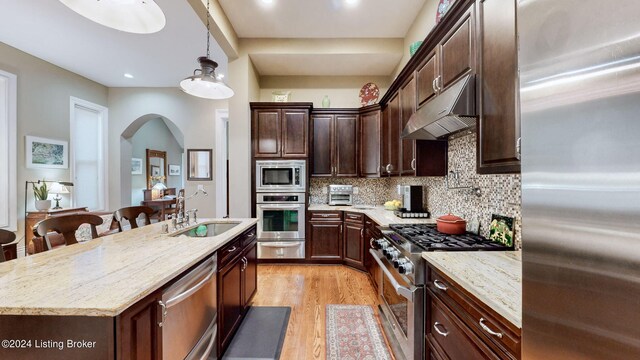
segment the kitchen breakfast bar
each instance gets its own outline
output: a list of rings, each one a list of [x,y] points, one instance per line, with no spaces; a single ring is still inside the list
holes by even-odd
[[[249,299],[255,290],[255,225],[258,219],[201,219],[199,223],[168,233],[163,232],[162,222],[0,264],[0,359],[126,359],[158,354],[192,357],[215,352],[219,317],[219,289],[218,268],[234,261],[241,263],[236,282],[249,284],[247,288],[234,291]],[[166,336],[181,339],[164,348],[162,338]],[[202,237],[195,237],[195,229],[203,230],[205,225],[208,232]]]

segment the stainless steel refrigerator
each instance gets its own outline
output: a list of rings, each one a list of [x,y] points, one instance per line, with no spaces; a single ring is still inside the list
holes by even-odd
[[[518,13],[522,148],[523,260],[523,328],[522,349],[523,359],[640,359],[640,0],[518,0]]]

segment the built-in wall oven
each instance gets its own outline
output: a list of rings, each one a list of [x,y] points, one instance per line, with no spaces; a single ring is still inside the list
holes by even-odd
[[[256,163],[256,192],[306,192],[306,160],[258,160]]]
[[[306,212],[305,205],[305,192],[299,193],[256,193],[256,214],[259,219],[257,232],[258,236],[258,259],[304,259],[305,223]]]

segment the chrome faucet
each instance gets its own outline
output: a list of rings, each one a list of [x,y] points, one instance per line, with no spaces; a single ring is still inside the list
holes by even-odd
[[[195,191],[191,196],[185,197],[184,194],[184,189],[181,189],[178,194],[177,201],[177,217],[175,226],[181,226],[179,227],[188,226],[190,222],[189,212],[191,212],[194,223],[197,223],[197,209],[193,209],[189,211],[185,211],[185,201],[192,198],[196,196],[200,193],[204,193],[204,196],[208,196],[208,192],[202,187]]]

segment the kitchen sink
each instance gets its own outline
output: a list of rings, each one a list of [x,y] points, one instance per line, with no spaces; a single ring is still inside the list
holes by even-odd
[[[224,233],[232,229],[241,223],[239,222],[206,222],[188,230],[180,231],[172,236],[179,236],[184,235],[190,237],[211,237],[219,235]],[[206,233],[204,228],[206,227]]]

